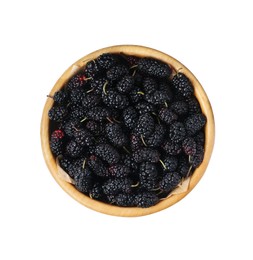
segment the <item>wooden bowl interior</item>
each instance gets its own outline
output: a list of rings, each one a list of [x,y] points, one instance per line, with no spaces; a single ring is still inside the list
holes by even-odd
[[[48,116],[48,111],[53,105],[53,100],[49,97],[45,104],[42,116],[41,125],[41,141],[42,149],[45,161],[52,175],[59,185],[71,196],[80,203],[89,208],[105,214],[120,216],[141,216],[157,212],[169,207],[179,201],[189,193],[197,184],[203,175],[207,167],[213,150],[215,130],[214,122],[214,118],[211,106],[207,96],[201,85],[194,75],[181,63],[172,57],[157,50],[142,46],[128,45],[120,45],[101,49],[87,55],[80,59],[68,68],[58,80],[52,89],[50,95],[54,95],[54,92],[62,88],[63,86],[73,74],[73,69],[80,67],[80,68],[84,67],[87,61],[94,59],[104,52],[117,53],[122,52],[129,55],[133,55],[141,57],[152,57],[160,60],[173,66],[175,70],[179,70],[185,74],[191,81],[194,87],[195,96],[196,96],[201,106],[203,112],[207,118],[207,123],[205,127],[205,134],[206,138],[205,145],[205,153],[203,162],[194,172],[191,178],[188,191],[181,194],[174,195],[166,199],[161,201],[156,205],[150,208],[118,207],[94,200],[76,190],[73,185],[63,180],[58,176],[55,158],[51,152],[49,144],[49,134],[50,126]]]

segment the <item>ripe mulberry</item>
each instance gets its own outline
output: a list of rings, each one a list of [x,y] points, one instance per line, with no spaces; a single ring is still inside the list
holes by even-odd
[[[192,96],[194,91],[193,88],[193,87],[190,81],[184,74],[179,72],[173,77],[172,81],[172,85],[175,91],[180,95],[184,97],[188,97]]]
[[[111,165],[114,164],[118,163],[120,159],[120,156],[117,150],[112,146],[108,144],[100,144],[96,146],[95,152],[97,156],[98,156],[104,161]]]
[[[164,63],[159,60],[151,58],[141,58],[138,62],[138,69],[141,73],[154,77],[161,78],[165,78],[165,77],[169,78],[171,74],[171,70],[170,66]]]
[[[48,115],[49,119],[56,122],[60,122],[63,121],[63,120],[66,116],[67,115],[67,111],[65,107],[61,106],[55,106],[53,107],[49,110]]]
[[[134,130],[134,133],[145,138],[150,136],[153,132],[155,127],[155,123],[153,118],[150,114],[146,113],[147,114],[140,115],[139,119],[138,120],[137,124]]]
[[[125,108],[129,105],[129,101],[127,97],[124,95],[114,90],[109,90],[105,92],[107,93],[103,93],[102,96],[103,102],[108,106],[112,108],[120,109],[124,109]]]
[[[130,106],[125,109],[124,109],[122,114],[123,120],[124,123],[127,128],[132,130],[136,126],[138,119],[138,114],[136,110],[135,111],[134,107]]]
[[[110,179],[105,182],[102,187],[103,188],[103,192],[107,195],[115,195],[123,192],[124,193],[130,193],[132,189],[131,187],[132,183],[132,182],[130,179],[126,178],[117,178],[115,179]]]
[[[140,184],[143,188],[144,188],[151,191],[152,190],[156,188],[157,188],[158,184],[157,185],[158,172],[155,164],[154,163],[144,162],[140,164],[139,174]]]
[[[119,124],[115,123],[107,123],[105,127],[105,132],[106,136],[108,139],[114,146],[121,147],[126,145],[128,141],[127,135],[123,132],[123,130],[120,126]]]
[[[180,183],[181,179],[180,175],[176,172],[169,172],[165,174],[159,184],[160,189],[165,192],[168,192],[175,188]]]
[[[156,205],[159,200],[158,196],[155,193],[151,192],[139,192],[135,197],[134,202],[137,207],[146,208]]]
[[[206,119],[205,115],[201,114],[195,114],[193,115],[188,117],[185,122],[185,126],[188,134],[191,136],[195,134],[200,130],[203,128],[206,123]]]
[[[159,161],[160,159],[160,153],[156,150],[149,148],[142,148],[138,150],[133,152],[133,157],[134,161],[138,163],[145,162],[150,162],[155,163]]]

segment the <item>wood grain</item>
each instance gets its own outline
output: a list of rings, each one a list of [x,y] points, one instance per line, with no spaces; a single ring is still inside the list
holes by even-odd
[[[62,88],[64,84],[73,74],[73,65],[75,70],[84,67],[87,61],[94,59],[101,54],[106,52],[117,53],[122,52],[129,55],[135,55],[141,57],[151,57],[159,59],[173,66],[175,70],[179,70],[185,74],[191,81],[194,87],[195,94],[201,106],[203,112],[207,118],[207,123],[205,127],[206,142],[205,143],[205,153],[203,162],[195,171],[190,182],[188,191],[184,193],[172,196],[167,199],[161,201],[156,205],[147,209],[137,208],[129,208],[119,207],[103,203],[92,199],[76,190],[73,185],[60,179],[57,174],[57,170],[56,161],[50,150],[49,141],[49,125],[48,112],[53,104],[53,100],[49,97],[45,104],[42,116],[41,125],[41,145],[45,161],[52,175],[59,185],[71,196],[76,200],[85,206],[96,211],[107,214],[116,216],[133,217],[146,215],[160,211],[169,207],[176,203],[186,196],[196,185],[202,177],[207,167],[210,160],[214,144],[215,130],[214,118],[212,108],[207,96],[203,88],[195,76],[181,63],[172,57],[160,51],[146,47],[133,45],[119,45],[101,49],[91,53],[80,59],[68,68],[58,80],[55,84],[50,93],[52,96],[54,92]]]

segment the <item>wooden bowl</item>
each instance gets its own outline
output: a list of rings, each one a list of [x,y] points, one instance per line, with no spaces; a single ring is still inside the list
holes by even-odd
[[[150,208],[120,207],[111,205],[91,199],[91,198],[81,193],[71,184],[61,179],[57,173],[57,168],[56,161],[50,149],[49,142],[49,124],[48,111],[53,105],[53,100],[48,98],[44,107],[41,124],[41,142],[44,158],[49,169],[52,175],[57,182],[69,195],[82,204],[87,207],[102,213],[118,216],[126,216],[130,217],[135,216],[142,216],[160,211],[173,205],[187,195],[197,184],[203,175],[208,165],[211,155],[213,149],[215,132],[214,118],[211,106],[207,96],[202,86],[193,74],[182,64],[171,56],[157,50],[142,46],[128,45],[121,45],[117,46],[108,47],[98,50],[87,55],[80,59],[68,68],[58,80],[50,92],[51,96],[56,91],[62,88],[64,84],[73,74],[75,70],[84,66],[87,61],[94,59],[103,53],[111,52],[112,53],[117,53],[122,52],[129,55],[135,55],[141,57],[153,57],[171,65],[177,70],[184,73],[191,81],[194,87],[195,94],[201,106],[203,112],[207,118],[207,123],[205,127],[205,153],[203,162],[194,172],[189,183],[188,190],[180,194],[173,195],[165,200],[161,200],[158,204]]]

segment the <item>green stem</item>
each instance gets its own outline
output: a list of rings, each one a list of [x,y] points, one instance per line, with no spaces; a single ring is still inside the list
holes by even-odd
[[[161,159],[159,160],[165,170],[167,169],[167,168],[163,161]]]
[[[143,136],[141,134],[141,138],[140,136],[142,143],[145,144],[143,145],[147,147],[147,145],[144,140]]]

